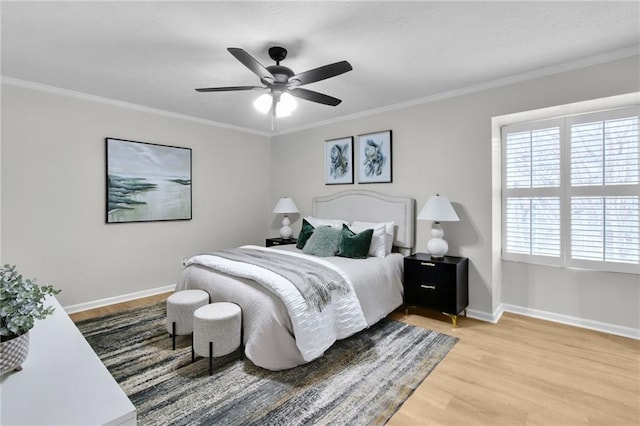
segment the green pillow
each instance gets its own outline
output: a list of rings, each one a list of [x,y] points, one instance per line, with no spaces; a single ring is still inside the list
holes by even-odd
[[[342,230],[328,226],[321,226],[316,228],[311,236],[306,243],[303,249],[303,253],[322,257],[334,256],[338,250],[341,238]]]
[[[363,259],[367,258],[374,230],[372,229],[367,229],[357,234],[352,231],[345,225],[343,225],[337,256],[359,259]]]
[[[313,233],[315,228],[305,219],[303,219],[302,227],[300,232],[298,236],[296,247],[299,249],[303,249],[307,241]]]

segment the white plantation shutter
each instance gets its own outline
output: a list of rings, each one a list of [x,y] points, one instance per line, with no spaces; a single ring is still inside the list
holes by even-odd
[[[561,249],[560,223],[561,217],[561,156],[560,121],[547,121],[543,124],[510,126],[503,134],[504,146],[504,178],[503,217],[504,221],[503,246],[512,259],[519,260],[538,258],[541,263],[559,264]]]
[[[504,246],[509,253],[531,254],[531,198],[527,197],[511,197],[506,200],[506,242]]]
[[[573,124],[571,126],[571,186],[636,184],[639,177],[638,144],[638,117],[625,117],[625,118]]]
[[[601,263],[601,268],[625,271],[632,270],[640,261],[639,233],[640,223],[639,209],[640,195],[640,151],[637,108],[584,115],[567,118],[566,123],[568,128],[570,149],[570,185],[567,191],[570,202],[570,239],[567,265],[587,268]]]
[[[506,242],[505,246],[508,252],[530,255],[560,257],[560,199],[556,197],[512,197],[507,199],[506,213],[507,217]]]
[[[558,126],[549,128],[506,134],[506,187],[510,189],[517,188],[533,188],[560,187],[560,130]]]
[[[561,238],[560,232],[561,206],[560,197],[540,197],[532,200],[532,255],[547,256],[556,258],[560,256]]]
[[[571,260],[580,260],[601,261],[635,264],[639,261],[638,235],[639,227],[638,210],[638,196],[627,196],[623,197],[571,197]]]
[[[502,129],[503,149],[503,259],[624,272],[640,273],[640,150],[638,126],[638,107],[621,109],[507,126]]]

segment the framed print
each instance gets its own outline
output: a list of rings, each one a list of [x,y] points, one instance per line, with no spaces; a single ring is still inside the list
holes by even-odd
[[[353,164],[353,137],[347,137],[343,138],[335,139],[325,141],[325,182],[327,185],[340,184],[353,184],[354,175]]]
[[[358,136],[358,183],[388,183],[392,182],[392,132],[389,130],[380,132],[364,134]]]
[[[191,162],[192,152],[190,148],[162,145],[111,138],[106,138],[106,223],[142,222],[153,221],[190,220],[192,216],[192,173]]]

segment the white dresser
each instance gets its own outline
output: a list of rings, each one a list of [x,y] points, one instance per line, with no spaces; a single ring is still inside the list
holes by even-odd
[[[44,320],[38,320],[30,333],[30,349],[22,371],[9,373],[0,380],[0,424],[4,426],[17,425],[136,425],[136,409],[105,367],[56,299],[50,296],[45,303],[55,307],[55,313]]]

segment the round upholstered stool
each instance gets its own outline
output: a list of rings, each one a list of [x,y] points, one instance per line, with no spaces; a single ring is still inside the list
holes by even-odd
[[[203,290],[185,290],[176,292],[167,298],[167,321],[166,319],[167,330],[172,338],[173,350],[175,350],[175,341],[176,335],[188,335],[193,333],[193,314],[198,308],[209,304],[209,294]]]
[[[234,352],[242,343],[242,318],[241,309],[237,304],[226,302],[216,302],[199,308],[194,312],[193,321],[192,361],[194,361],[196,355],[209,358],[209,374],[211,375],[213,371],[213,358],[223,356]]]

